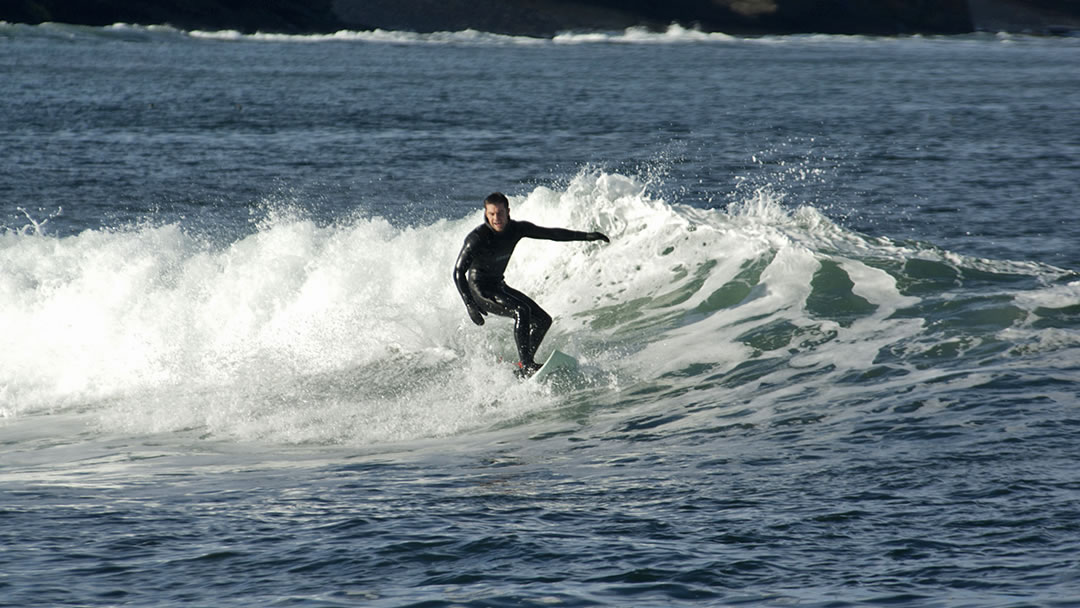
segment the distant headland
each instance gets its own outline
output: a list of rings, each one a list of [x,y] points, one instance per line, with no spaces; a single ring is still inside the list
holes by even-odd
[[[152,25],[165,24],[188,30],[231,30],[302,34],[376,29],[424,32],[474,30],[516,35],[548,36],[567,31],[608,31],[636,27],[662,29],[673,23],[706,31],[746,35],[813,33],[883,35],[928,34],[959,34],[980,31],[1002,31],[1037,34],[1074,34],[1080,31],[1080,0],[799,0],[525,0],[270,0],[154,0],[136,3],[125,0],[9,0],[0,4],[0,20],[19,23],[55,22],[99,26],[121,23]]]

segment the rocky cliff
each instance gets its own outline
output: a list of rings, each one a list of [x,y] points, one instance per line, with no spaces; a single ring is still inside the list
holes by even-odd
[[[0,21],[34,23],[49,21],[91,25],[108,25],[113,23],[168,24],[184,29],[232,29],[249,32],[311,33],[382,28],[426,32],[471,29],[512,34],[546,36],[562,31],[617,30],[632,26],[662,28],[672,23],[734,34],[803,33],[873,34],[886,35],[912,33],[951,34],[983,29],[1045,33],[1080,29],[1080,0],[668,0],[660,3],[654,0],[154,0],[136,3],[125,0],[1,0]]]

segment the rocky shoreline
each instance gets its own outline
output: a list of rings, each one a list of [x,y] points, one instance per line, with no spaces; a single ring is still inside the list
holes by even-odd
[[[790,0],[669,0],[663,3],[647,0],[162,0],[134,3],[123,0],[11,0],[0,4],[0,20],[21,23],[57,22],[97,26],[125,23],[152,25],[165,24],[187,30],[236,30],[250,34],[255,31],[299,34],[372,29],[405,30],[418,32],[476,30],[517,35],[550,36],[563,31],[613,31],[637,26],[660,30],[673,23],[702,30],[740,35],[811,33],[887,35],[920,34],[958,34],[979,31],[1007,31],[1040,34],[1080,33],[1080,0]]]

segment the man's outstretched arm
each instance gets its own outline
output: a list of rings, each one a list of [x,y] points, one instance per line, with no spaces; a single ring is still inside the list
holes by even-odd
[[[524,228],[523,235],[530,238],[542,239],[556,241],[594,241],[601,240],[606,243],[610,242],[609,238],[601,232],[585,232],[559,228],[550,228],[537,226],[528,222],[521,222]]]

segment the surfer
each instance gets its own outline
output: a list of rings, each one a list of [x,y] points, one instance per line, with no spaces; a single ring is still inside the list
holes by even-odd
[[[472,230],[466,238],[455,265],[454,280],[472,321],[483,326],[486,313],[515,319],[514,333],[519,359],[519,374],[524,377],[532,376],[541,366],[534,361],[535,354],[553,319],[531,298],[507,285],[504,280],[504,271],[517,244],[523,237],[556,241],[611,241],[601,232],[583,232],[559,228],[546,228],[524,221],[511,220],[509,214],[509,201],[504,194],[497,192],[490,195],[484,200],[485,222]]]

